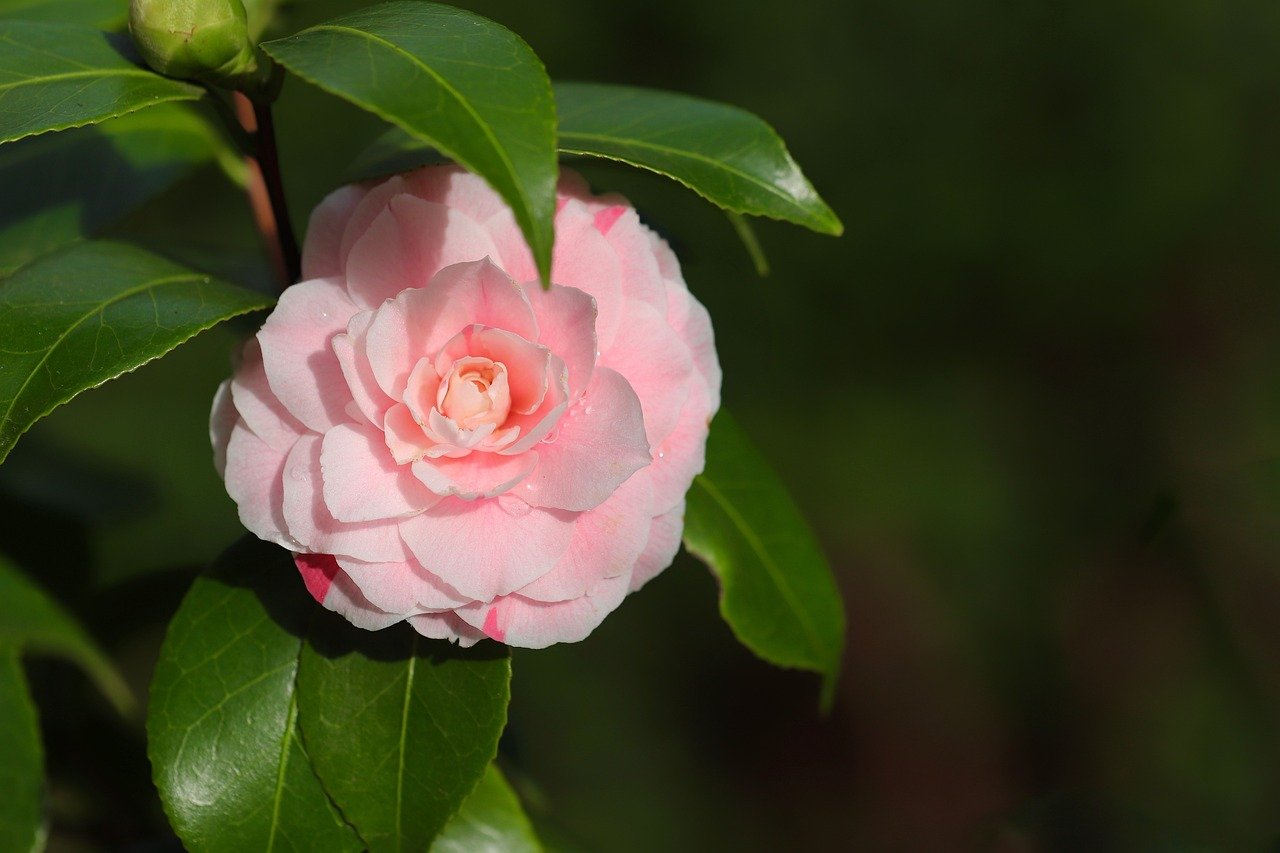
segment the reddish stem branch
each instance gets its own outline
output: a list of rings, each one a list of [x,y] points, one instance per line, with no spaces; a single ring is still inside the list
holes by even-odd
[[[287,208],[280,172],[273,121],[269,105],[255,103],[242,93],[236,92],[234,98],[237,120],[255,142],[255,151],[245,156],[248,170],[247,190],[257,228],[263,240],[282,290],[299,279],[301,275],[300,253]]]

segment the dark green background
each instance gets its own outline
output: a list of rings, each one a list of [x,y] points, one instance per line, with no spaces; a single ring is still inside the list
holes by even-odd
[[[587,172],[598,189],[623,189],[678,249],[690,285],[711,310],[726,374],[725,397],[810,513],[837,573],[850,618],[843,680],[831,718],[816,715],[817,679],[756,663],[718,620],[711,576],[685,556],[580,644],[517,654],[505,765],[547,836],[584,850],[975,849],[1273,849],[1280,837],[1280,70],[1280,6],[1263,0],[1032,4],[1010,0],[863,0],[851,3],[512,1],[463,4],[522,33],[557,77],[662,86],[743,105],[771,121],[848,230],[838,241],[767,221],[758,230],[775,272],[758,280],[726,219],[687,191],[651,176],[598,165]],[[81,613],[143,691],[163,625],[194,570],[237,536],[237,520],[210,463],[204,421],[234,333],[224,329],[63,408],[22,441],[0,473],[0,546]],[[136,725],[118,723],[75,673],[45,663],[32,672],[50,746],[54,849],[128,848],[166,838]],[[241,281],[267,280],[243,202],[211,166],[118,229]],[[356,110],[291,80],[277,109],[286,184],[299,223],[381,126]],[[288,7],[283,33],[359,4],[304,0]]]

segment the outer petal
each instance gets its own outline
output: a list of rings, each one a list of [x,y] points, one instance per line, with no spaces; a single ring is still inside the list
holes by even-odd
[[[463,648],[473,646],[476,642],[486,638],[483,632],[469,625],[452,612],[413,615],[406,620],[421,634],[429,638],[445,640],[456,643]]]
[[[432,167],[428,166],[404,175],[406,190],[427,201],[442,204],[460,211],[477,222],[483,222],[495,214],[508,208],[504,200],[481,178],[460,167]]]
[[[379,308],[369,329],[366,348],[374,376],[385,392],[397,400],[404,393],[409,373],[421,357],[434,355],[456,334],[474,323],[505,329],[529,340],[537,340],[538,332],[532,310],[522,289],[487,258],[473,263],[456,264],[440,271],[426,288],[405,290]]]
[[[304,280],[343,275],[345,256],[340,252],[342,235],[352,214],[359,203],[368,193],[368,187],[350,184],[329,194],[312,212],[307,228],[302,255],[302,276]]]
[[[332,555],[304,553],[295,555],[295,562],[307,588],[314,598],[329,610],[337,612],[357,627],[367,630],[380,630],[404,620],[403,614],[389,613],[375,606],[366,599],[352,579],[340,570]]]
[[[265,370],[270,388],[292,415],[313,431],[320,432],[348,420],[346,405],[351,399],[338,361],[331,348],[331,337],[345,329],[355,309],[339,279],[318,279],[300,283],[286,289],[257,336],[261,346]]]
[[[286,454],[271,447],[250,430],[242,420],[237,422],[231,431],[226,453],[225,484],[228,493],[237,505],[239,516],[245,527],[260,538],[279,544],[291,550],[298,550],[299,545],[290,534],[282,511],[283,491],[282,477],[286,462]]]
[[[568,372],[569,397],[572,402],[577,399],[589,383],[596,360],[598,343],[595,329],[598,310],[594,298],[580,289],[555,285],[546,291],[537,283],[523,285],[537,320],[540,334],[538,342],[549,349],[564,361]]]
[[[439,501],[439,497],[423,486],[408,467],[397,464],[386,444],[382,432],[364,425],[342,424],[328,431],[323,438],[320,456],[324,502],[336,520],[357,523],[405,517],[429,508]]]
[[[628,302],[626,319],[609,349],[603,352],[597,367],[610,367],[623,375],[634,389],[641,402],[649,445],[656,446],[674,427],[687,395],[688,382],[693,370],[688,348],[667,323],[665,317],[649,305],[632,300]]]
[[[211,408],[209,428],[210,438],[213,451],[215,468],[221,478],[225,476],[226,454],[232,431],[239,417],[231,397],[231,379],[223,381],[216,390]]]
[[[621,602],[628,592],[630,571],[619,576],[603,580],[586,595],[566,601],[550,603],[532,601],[519,595],[506,596],[488,604],[474,604],[456,611],[459,616],[474,627],[480,628],[487,636],[510,645],[527,648],[544,648],[558,642],[577,642],[589,635]]]
[[[375,308],[405,289],[425,287],[435,274],[446,266],[495,256],[497,251],[488,233],[473,220],[459,211],[406,194],[394,197],[353,246],[346,267],[347,285],[353,300],[365,308]]]
[[[425,568],[462,594],[473,599],[488,600],[524,586],[551,569],[567,549],[573,528],[574,514],[532,508],[518,499],[502,496],[494,499],[470,501],[448,498],[428,511],[401,522],[401,536]]]
[[[408,555],[394,521],[347,523],[334,519],[323,498],[321,459],[322,439],[317,435],[308,435],[299,439],[286,460],[284,477],[283,514],[290,533],[308,551],[350,557],[369,562],[402,562]]]
[[[675,507],[651,520],[651,527],[648,541],[643,552],[637,560],[631,577],[630,590],[636,591],[672,564],[680,546],[682,534],[685,509],[685,503],[683,498]]]
[[[635,210],[629,207],[613,206],[595,214],[594,220],[596,227],[604,233],[607,241],[618,257],[621,269],[621,282],[623,297],[644,302],[665,314],[667,307],[666,286],[649,240],[649,232],[641,223]]]
[[[669,294],[670,309],[668,313],[668,322],[689,348],[694,368],[704,379],[709,392],[710,413],[719,410],[722,375],[716,352],[710,317],[705,307],[688,290],[673,290]]]
[[[610,368],[599,368],[594,372],[592,383],[579,401],[560,418],[555,439],[538,445],[540,463],[519,493],[532,505],[579,511],[599,506],[625,481],[652,460],[646,438],[640,402],[626,379]]]
[[[286,454],[306,428],[289,412],[270,388],[264,368],[261,347],[256,338],[250,338],[244,343],[240,364],[231,382],[230,391],[236,409],[249,428],[269,445]]]
[[[674,428],[654,450],[652,464],[649,469],[654,485],[653,514],[663,514],[682,501],[694,478],[705,466],[705,451],[711,414],[705,382],[695,373],[690,381],[689,397]]]
[[[361,199],[352,212],[343,231],[339,249],[339,256],[343,265],[344,273],[351,252],[354,246],[364,235],[373,223],[386,209],[393,198],[408,191],[405,182],[401,176],[395,175],[371,186],[365,196]]]
[[[538,601],[563,601],[583,596],[606,577],[614,577],[630,572],[649,540],[652,519],[650,515],[651,489],[648,476],[643,472],[638,472],[622,485],[601,505],[580,515],[574,527],[573,535],[566,553],[551,571],[516,592],[519,596]]]
[[[492,498],[509,491],[522,482],[537,465],[539,457],[537,453],[531,451],[517,456],[506,456],[485,452],[474,452],[459,458],[441,457],[414,462],[411,469],[418,480],[436,495],[457,497],[467,501],[483,498]]]
[[[366,563],[339,557],[336,562],[354,582],[368,600],[381,610],[404,615],[430,610],[444,610],[466,605],[471,602],[428,572],[415,559],[394,563]]]

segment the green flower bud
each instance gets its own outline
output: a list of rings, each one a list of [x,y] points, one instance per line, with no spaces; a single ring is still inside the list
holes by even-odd
[[[132,0],[130,7],[130,30],[142,56],[153,69],[167,76],[239,88],[251,83],[259,74],[257,52],[248,35],[246,12],[242,0]]]

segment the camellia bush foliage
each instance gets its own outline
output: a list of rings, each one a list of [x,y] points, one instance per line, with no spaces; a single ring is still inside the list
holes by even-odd
[[[169,625],[147,700],[136,697],[88,633],[37,581],[45,566],[0,563],[0,850],[38,849],[47,833],[39,715],[24,679],[24,655],[58,655],[81,667],[120,714],[145,713],[151,774],[172,829],[190,850],[541,849],[517,796],[495,762],[510,700],[510,643],[533,646],[578,638],[621,602],[638,559],[650,576],[668,564],[680,538],[719,580],[721,614],[741,643],[766,661],[819,674],[821,703],[830,703],[843,638],[843,613],[827,563],[794,503],[729,412],[718,410],[700,456],[717,386],[691,426],[692,485],[661,516],[669,538],[656,557],[631,553],[615,572],[604,565],[630,516],[589,513],[640,482],[632,472],[659,464],[663,445],[646,440],[651,400],[688,391],[660,376],[669,328],[612,317],[631,342],[607,347],[595,337],[612,308],[590,294],[600,265],[585,247],[632,213],[620,197],[594,194],[561,162],[604,157],[678,182],[726,212],[760,268],[764,263],[745,216],[766,216],[836,236],[842,228],[765,121],[734,107],[663,91],[549,79],[542,62],[517,34],[471,12],[414,0],[373,5],[278,39],[268,0],[134,0],[126,21],[113,4],[30,0],[0,16],[0,385],[0,464],[32,424],[78,395],[167,354],[202,331],[229,320],[247,336],[233,376],[213,404],[214,456],[249,530],[193,583]],[[276,291],[211,275],[131,236],[127,214],[197,164],[215,160],[245,190]],[[404,460],[420,481],[392,494],[378,471],[330,494],[342,458],[328,456],[332,436],[379,436],[387,407],[345,390],[347,407],[320,411],[333,382],[294,339],[306,332],[337,355],[353,388],[394,362],[384,355],[442,317],[462,320],[424,380],[416,351],[403,354],[398,389],[430,396]],[[316,87],[386,121],[386,133],[338,176],[300,246],[286,204],[271,106],[284,85]],[[616,597],[603,604],[591,587],[544,601],[593,608],[569,629],[525,600],[518,632],[507,563],[546,556],[516,523],[531,513],[593,527],[572,556],[581,575],[615,581]],[[486,256],[422,260],[413,240],[441,237],[452,205],[488,205],[506,266]],[[400,252],[428,270],[431,281],[400,282],[336,319],[316,306],[318,288],[359,301],[353,266],[385,274]],[[412,229],[362,254],[340,241],[375,198],[390,212],[430,208]],[[401,611],[387,604],[413,566],[438,567],[450,604],[426,608],[416,590]],[[314,447],[326,505],[301,522],[291,496],[308,477],[294,462]],[[665,243],[628,218],[643,257],[669,289],[681,279]],[[349,541],[386,518],[397,556],[383,567]],[[497,480],[538,472],[529,484],[556,496],[511,498]],[[582,397],[618,416],[597,419],[584,439]],[[462,546],[494,565],[442,566]],[[423,185],[471,188],[428,205]],[[719,377],[707,325],[698,362]],[[496,505],[513,518],[478,526],[473,514]],[[406,526],[429,517],[431,534],[411,540]],[[297,394],[301,383],[314,385],[315,407]],[[642,500],[641,523],[660,521]],[[400,440],[387,414],[388,447]]]

